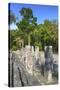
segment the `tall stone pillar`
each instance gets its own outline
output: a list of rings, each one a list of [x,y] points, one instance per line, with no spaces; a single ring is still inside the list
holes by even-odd
[[[47,78],[48,82],[52,82],[52,75],[53,63],[53,57],[52,46],[45,46],[45,66],[47,74]]]
[[[26,68],[29,73],[32,74],[33,70],[33,60],[31,59],[33,59],[31,51],[31,46],[27,45],[29,46],[26,46]]]
[[[32,55],[34,55],[34,46],[31,47]]]
[[[39,47],[37,45],[35,48],[35,57],[37,61],[39,58]]]

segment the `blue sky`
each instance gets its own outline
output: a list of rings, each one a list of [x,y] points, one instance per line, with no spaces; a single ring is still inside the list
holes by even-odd
[[[15,14],[16,18],[17,16],[19,21],[20,19],[21,21],[22,17],[19,12],[23,7],[27,8],[31,8],[33,12],[33,14],[36,18],[37,16],[37,23],[40,24],[44,22],[44,20],[46,20],[47,19],[53,21],[51,20],[56,20],[57,19],[58,21],[58,6],[45,5],[41,5],[27,4],[23,4],[15,3],[11,3],[10,6],[10,11],[11,9],[14,14]],[[15,24],[12,24],[11,26],[12,30],[14,28],[16,28]]]

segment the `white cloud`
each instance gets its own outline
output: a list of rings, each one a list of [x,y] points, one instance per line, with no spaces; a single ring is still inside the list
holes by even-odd
[[[10,30],[15,29],[13,30],[17,29],[17,27],[14,23],[10,25]]]

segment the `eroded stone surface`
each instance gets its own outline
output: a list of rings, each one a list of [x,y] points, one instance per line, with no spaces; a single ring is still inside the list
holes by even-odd
[[[48,62],[50,58],[51,61],[52,59],[51,60],[52,56],[49,56],[48,58],[45,58],[45,53],[40,51],[39,50],[38,46],[35,50],[37,51],[34,51],[34,48],[29,46],[25,46],[27,47],[21,49],[20,51],[18,50],[19,51],[10,52],[10,84],[11,88],[12,86],[16,87],[25,86],[31,86],[42,85],[47,84],[46,80],[47,82],[47,78],[49,82],[52,78],[51,78],[53,74],[56,75],[54,74],[55,72],[57,76],[58,70],[57,68],[59,67],[56,68],[56,67],[58,63],[57,58],[58,60],[57,55],[53,54],[53,70],[49,73],[47,73],[45,67],[46,69],[45,60],[48,60]],[[58,82],[55,82],[58,80],[54,81],[53,79],[53,84]],[[50,69],[51,65],[49,68],[51,71],[51,67]],[[12,68],[12,64],[13,62],[13,66]],[[57,63],[54,62],[57,61]],[[50,53],[48,54],[50,55]],[[51,73],[52,72],[52,75]],[[48,74],[50,75],[47,75]]]

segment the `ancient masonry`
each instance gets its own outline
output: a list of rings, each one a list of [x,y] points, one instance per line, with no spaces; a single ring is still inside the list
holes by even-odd
[[[44,53],[45,54],[40,54],[43,53],[39,51],[39,47],[36,46],[34,51],[34,47],[32,46],[30,46],[26,45],[25,47],[20,50],[16,52],[10,52],[9,61],[9,67],[10,65],[9,69],[10,67],[9,72],[9,86],[11,87],[26,86],[32,86],[36,85],[34,86],[39,85],[41,85],[47,83],[52,83],[53,79],[53,74],[55,69],[54,65],[57,65],[53,55],[52,46],[45,46]],[[41,80],[42,78],[45,78],[46,80],[46,82],[43,82],[43,79],[41,83]],[[37,75],[36,74],[35,76],[36,72],[40,73],[39,74],[39,79]],[[39,80],[40,78],[40,82]]]

